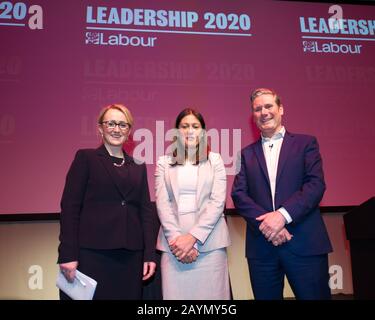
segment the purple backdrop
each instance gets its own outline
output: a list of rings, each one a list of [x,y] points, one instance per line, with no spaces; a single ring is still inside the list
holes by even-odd
[[[164,135],[173,125],[175,117],[184,108],[190,106],[202,111],[214,140],[213,149],[222,153],[228,170],[228,208],[233,206],[229,194],[233,179],[235,155],[238,149],[254,141],[258,137],[250,122],[249,94],[255,87],[271,87],[280,93],[285,107],[285,125],[288,131],[312,134],[318,137],[324,162],[327,190],[322,205],[356,205],[374,195],[375,163],[374,140],[375,136],[373,96],[375,85],[375,7],[343,5],[330,13],[330,5],[266,0],[240,1],[211,0],[207,1],[62,1],[29,1],[0,3],[0,84],[1,88],[0,117],[0,213],[18,213],[57,212],[67,170],[78,148],[96,147],[99,141],[96,131],[96,117],[102,106],[117,102],[127,105],[135,117],[133,139],[127,147],[147,162],[151,195],[154,199],[154,162],[169,144]],[[328,18],[344,18],[334,25],[335,29],[329,29]]]

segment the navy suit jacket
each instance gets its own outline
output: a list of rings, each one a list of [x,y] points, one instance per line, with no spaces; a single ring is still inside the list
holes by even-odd
[[[156,261],[155,251],[158,223],[156,209],[150,201],[146,168],[145,164],[139,165],[134,162],[133,158],[125,154],[125,165],[120,169],[125,171],[126,180],[119,175],[106,148],[103,145],[97,149],[84,149],[78,151],[66,177],[66,182],[61,202],[60,229],[59,263],[74,261],[79,261],[79,248],[106,249],[114,249],[123,248],[131,250],[144,250],[144,261]]]
[[[296,254],[305,256],[322,254],[331,252],[332,249],[326,229],[319,210],[319,205],[325,190],[325,185],[321,158],[316,137],[286,132],[280,152],[276,181],[275,200],[275,209],[283,207],[288,211],[293,221],[284,227],[294,236],[290,241],[282,245]],[[232,190],[232,198],[238,213],[247,220],[246,249],[246,257],[251,258],[261,258],[271,254],[280,248],[273,246],[271,242],[268,242],[258,228],[260,223],[254,219],[263,214],[273,211],[272,200],[270,185],[261,139],[241,150],[241,168],[235,178]]]

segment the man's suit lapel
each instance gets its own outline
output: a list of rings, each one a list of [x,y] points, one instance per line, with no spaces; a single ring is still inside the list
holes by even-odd
[[[270,183],[269,179],[268,172],[264,155],[261,138],[260,138],[255,145],[255,153],[258,160],[258,162],[262,170],[262,172],[266,180],[269,187],[270,187]]]
[[[124,199],[131,189],[127,183],[125,184],[129,179],[126,179],[129,175],[129,166],[133,164],[132,160],[124,151],[125,161],[123,170],[125,171],[125,179],[116,173],[114,166],[109,154],[104,145],[103,145],[97,149],[97,153],[101,162],[108,173],[109,176],[115,185],[117,189],[121,195]]]
[[[295,137],[293,135],[287,132],[286,132],[284,137],[283,140],[280,152],[277,170],[276,182],[276,186],[279,180],[286,163],[288,157],[294,141],[293,137]]]

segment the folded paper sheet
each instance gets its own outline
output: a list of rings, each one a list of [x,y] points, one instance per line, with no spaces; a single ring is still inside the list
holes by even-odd
[[[71,298],[74,300],[92,300],[97,284],[95,280],[91,278],[77,270],[76,271],[76,275],[74,280],[72,283],[68,282],[64,276],[61,271],[59,271],[56,282],[56,286],[60,289]]]

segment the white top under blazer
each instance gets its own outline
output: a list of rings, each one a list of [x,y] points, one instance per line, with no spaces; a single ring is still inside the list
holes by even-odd
[[[158,159],[155,175],[156,203],[161,226],[157,241],[157,249],[166,252],[170,252],[168,242],[180,235],[189,233],[198,239],[197,244],[199,252],[206,252],[230,246],[230,237],[224,215],[224,210],[226,198],[226,173],[223,161],[221,157],[218,153],[210,152],[207,160],[195,165],[187,164],[183,166],[179,165],[172,166],[172,157],[168,155],[162,156]],[[195,170],[197,174],[189,174]],[[194,175],[197,181],[194,181]]]

